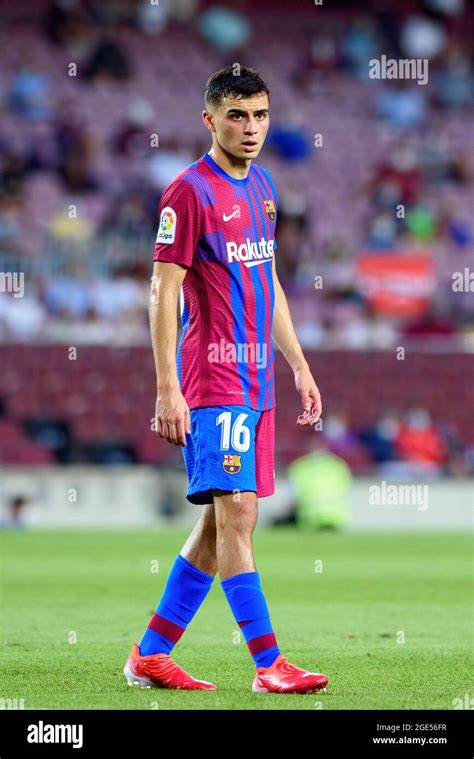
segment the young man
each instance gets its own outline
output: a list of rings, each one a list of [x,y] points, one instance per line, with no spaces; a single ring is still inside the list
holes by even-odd
[[[293,371],[303,410],[296,422],[302,426],[315,424],[321,413],[320,394],[303,355],[293,327],[286,299],[277,277],[273,253],[277,200],[271,174],[252,163],[262,148],[269,126],[269,89],[261,77],[252,69],[227,67],[213,75],[207,83],[203,121],[212,136],[211,150],[181,173],[164,192],[160,204],[160,220],[154,256],[150,320],[157,377],[156,425],[159,435],[182,449],[189,482],[187,500],[202,507],[202,514],[171,569],[162,598],[140,642],[135,644],[123,670],[129,684],[170,688],[216,690],[215,684],[193,678],[170,658],[170,654],[209,591],[216,573],[256,665],[253,692],[311,693],[325,687],[328,681],[324,674],[308,672],[288,662],[279,650],[253,554],[252,535],[257,519],[257,499],[274,493],[274,414],[273,337]],[[178,295],[180,299],[183,330],[176,356]]]

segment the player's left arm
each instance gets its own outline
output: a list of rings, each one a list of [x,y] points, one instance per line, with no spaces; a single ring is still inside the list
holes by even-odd
[[[272,338],[293,370],[296,388],[301,398],[303,413],[297,419],[297,424],[304,426],[316,423],[322,412],[322,406],[320,393],[303,353],[293,326],[286,296],[280,283],[276,271],[275,258],[273,258],[272,269],[275,297],[272,333]]]

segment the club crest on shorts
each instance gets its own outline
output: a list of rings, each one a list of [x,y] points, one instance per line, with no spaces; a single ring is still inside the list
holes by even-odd
[[[234,474],[239,473],[242,467],[241,462],[241,456],[232,454],[225,454],[223,460],[223,468],[226,473],[230,474]]]
[[[265,208],[270,221],[273,222],[275,219],[276,213],[275,206],[273,200],[269,199],[265,199],[267,200],[264,200]]]

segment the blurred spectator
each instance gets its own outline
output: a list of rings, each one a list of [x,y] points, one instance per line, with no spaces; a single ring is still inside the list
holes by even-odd
[[[12,196],[21,197],[24,187],[25,181],[30,171],[35,166],[27,158],[19,153],[7,148],[3,154],[2,166],[0,170],[0,193]]]
[[[418,15],[414,14],[407,17],[403,24],[401,31],[400,40],[403,53],[409,58],[416,59],[432,59],[439,55],[443,49],[446,42],[446,33],[441,23],[424,15]]]
[[[10,294],[0,294],[0,338],[6,342],[13,339],[20,342],[24,341],[29,342],[38,336],[45,324],[45,314],[38,293],[34,292],[30,285],[23,298],[15,298]]]
[[[374,20],[369,16],[360,16],[354,20],[343,40],[341,53],[344,68],[351,74],[357,78],[363,80],[368,80],[368,62],[378,54],[378,45],[376,25]]]
[[[215,5],[203,12],[200,17],[198,23],[199,30],[204,39],[209,43],[218,51],[224,53],[234,52],[242,48],[250,41],[252,30],[251,24],[248,18],[241,13],[233,9],[220,5]]]
[[[11,82],[8,97],[9,106],[12,112],[26,119],[35,120],[48,120],[53,116],[54,110],[50,96],[51,86],[49,77],[37,69],[33,62],[26,60],[14,74]]]
[[[134,22],[137,9],[137,0],[110,0],[104,3],[103,0],[88,0],[87,5],[93,21],[101,28],[119,27],[123,25],[130,25]]]
[[[115,321],[118,317],[127,322],[138,320],[141,324],[147,304],[142,285],[129,275],[127,268],[117,270],[113,279],[96,278],[90,287],[92,306],[99,318]]]
[[[441,68],[434,76],[434,101],[446,109],[461,108],[473,102],[474,94],[474,75],[470,58],[460,48],[453,46],[441,60]]]
[[[424,174],[426,182],[433,186],[448,183],[462,185],[468,182],[470,178],[469,163],[469,157],[454,153],[450,146],[447,134],[442,125],[436,123],[431,126],[418,149],[418,163]]]
[[[397,449],[402,460],[410,465],[409,470],[413,476],[422,475],[440,475],[447,458],[446,447],[440,435],[433,424],[429,412],[424,408],[413,408],[406,416],[400,427],[396,440]]]
[[[452,241],[457,247],[463,250],[467,250],[472,243],[474,236],[472,224],[465,218],[461,216],[455,203],[447,201],[440,205],[439,220],[439,228],[440,236]]]
[[[442,20],[447,17],[456,16],[462,13],[465,8],[465,0],[423,0],[424,7],[429,16]]]
[[[276,520],[275,524],[293,522],[304,528],[329,529],[342,529],[348,525],[351,514],[350,493],[352,482],[351,472],[345,461],[327,450],[321,440],[316,441],[314,434],[306,453],[292,461],[288,468],[288,479],[291,489],[293,503],[290,513],[283,519]]]
[[[337,74],[338,52],[335,38],[331,32],[322,31],[317,35],[312,37],[308,47],[303,53],[294,73],[293,78],[294,85],[308,95],[320,91],[322,86],[326,94],[331,95],[337,92]]]
[[[119,155],[127,157],[146,157],[150,155],[151,147],[151,137],[152,133],[156,132],[156,125],[154,126],[155,115],[154,110],[149,101],[141,98],[137,98],[131,102],[127,109],[125,116],[124,121],[118,125],[117,129],[111,140],[111,145],[114,152]]]
[[[45,411],[44,415],[35,416],[26,418],[23,423],[26,432],[31,439],[52,453],[58,463],[69,463],[72,441],[72,437],[68,423],[62,420],[51,417]]]
[[[45,32],[48,39],[71,52],[79,53],[87,51],[88,47],[92,40],[93,31],[88,13],[79,0],[53,0],[44,19]]]
[[[103,37],[97,44],[88,59],[84,64],[83,71],[83,77],[87,80],[97,82],[101,80],[106,81],[124,81],[129,79],[132,74],[131,66],[127,52],[111,34],[104,33]]]
[[[377,213],[368,221],[367,230],[367,234],[362,245],[366,248],[378,250],[389,250],[394,248],[397,236],[397,229],[398,225],[394,214],[387,211],[382,211]]]
[[[173,19],[176,21],[181,23],[192,22],[195,16],[199,6],[199,0],[173,0],[170,11]],[[142,1],[145,5],[145,0]]]
[[[267,138],[267,146],[280,158],[288,162],[294,162],[307,159],[311,153],[311,143],[308,137],[305,133],[300,119],[293,119],[293,123],[288,119],[279,125],[271,126]]]
[[[373,462],[379,466],[398,458],[397,453],[396,441],[399,429],[399,423],[394,415],[387,413],[380,418],[375,424],[359,432],[359,438],[369,451]]]
[[[454,477],[468,477],[474,470],[470,465],[467,446],[452,424],[442,424],[441,430],[442,436],[448,451],[448,458],[446,468],[447,474]]]
[[[25,250],[22,238],[22,218],[23,212],[21,200],[0,192],[0,248],[3,253],[12,253],[21,254]]]
[[[411,235],[413,242],[417,244],[430,242],[436,237],[437,229],[437,204],[435,200],[427,197],[417,205],[407,211],[405,219],[406,228]]]
[[[77,264],[71,267],[69,272],[46,279],[44,283],[44,291],[43,295],[45,307],[50,315],[73,320],[81,320],[87,316],[92,306],[92,298],[90,292],[91,276]]]
[[[29,503],[29,499],[22,495],[18,495],[10,498],[7,507],[7,514],[5,518],[0,521],[0,528],[4,529],[15,528],[25,528],[26,526],[25,516],[24,512]]]
[[[365,449],[361,444],[356,434],[349,427],[347,421],[342,415],[336,414],[330,414],[323,419],[322,436],[329,450],[334,454],[342,458],[351,467],[352,471],[360,473],[369,470],[370,459]]]
[[[48,227],[48,231],[52,244],[56,243],[63,246],[68,246],[78,243],[83,245],[92,239],[94,227],[90,220],[88,219],[82,203],[76,198],[70,197],[67,202],[67,206],[60,210],[52,217]],[[74,209],[73,214],[70,209]]]
[[[144,190],[130,188],[111,203],[110,210],[103,222],[100,231],[102,235],[112,234],[120,240],[129,241],[140,239],[152,234],[156,227],[157,220],[156,215],[157,201],[151,190],[147,195]]]
[[[377,90],[375,98],[375,113],[387,122],[390,127],[401,132],[416,129],[422,126],[426,119],[427,105],[427,97],[424,87],[405,79],[390,80],[390,84],[384,84]]]
[[[151,3],[150,0],[139,0],[137,11],[136,20],[138,28],[146,34],[153,35],[161,33],[167,26],[170,16],[171,9],[177,0],[162,0],[158,3]]]
[[[397,204],[410,205],[414,204],[419,198],[423,184],[423,176],[418,162],[416,150],[409,142],[396,142],[391,150],[388,160],[375,166],[372,178],[365,188],[371,195],[375,204],[393,209]]]
[[[188,166],[195,158],[188,147],[183,147],[179,139],[174,137],[166,140],[165,144],[158,149],[147,162],[147,175],[153,186],[161,192],[174,180],[176,176]]]
[[[278,247],[278,271],[280,279],[286,288],[291,291],[293,287],[298,285],[298,270],[301,260],[301,245],[308,226],[308,209],[305,194],[298,187],[289,187],[281,194],[277,217],[276,235]]]
[[[93,174],[92,161],[96,152],[96,144],[83,120],[73,111],[68,108],[68,104],[64,101],[53,125],[53,130],[57,153],[57,172],[63,181],[68,191],[80,193],[99,189],[99,185]]]

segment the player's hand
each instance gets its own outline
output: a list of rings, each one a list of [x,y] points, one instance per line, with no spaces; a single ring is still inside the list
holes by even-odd
[[[295,382],[296,388],[300,395],[303,409],[303,413],[298,416],[296,423],[301,426],[312,425],[316,423],[320,417],[322,412],[322,405],[320,392],[308,368],[304,368],[295,370]]]
[[[165,438],[168,442],[178,445],[186,446],[186,441],[185,434],[191,432],[190,421],[190,411],[185,399],[179,387],[162,389],[158,388],[157,393],[155,416],[155,420],[156,430],[160,437]]]

